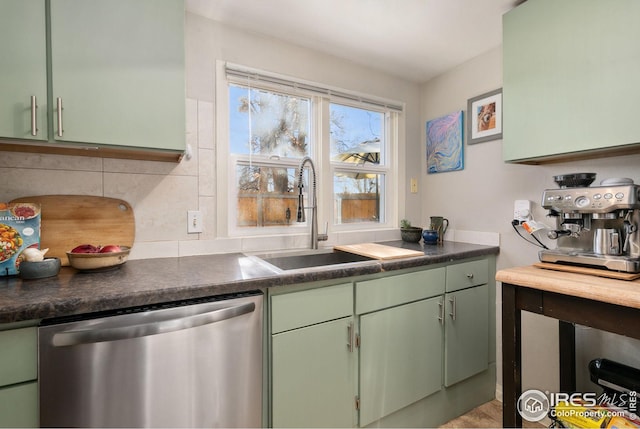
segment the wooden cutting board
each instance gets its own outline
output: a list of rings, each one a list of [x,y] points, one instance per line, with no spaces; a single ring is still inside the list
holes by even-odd
[[[69,265],[66,252],[81,244],[103,245],[112,244],[132,246],[135,238],[135,223],[133,209],[127,202],[119,199],[103,197],[78,195],[47,195],[24,197],[16,199],[10,202],[26,202],[39,203],[41,207],[41,249],[49,248],[46,257],[56,257],[60,258],[62,265]]]
[[[532,264],[534,267],[558,271],[568,272],[580,274],[584,274],[615,279],[631,281],[640,278],[640,273],[627,273],[595,268],[558,264],[541,262]]]
[[[420,256],[424,256],[424,252],[408,249],[374,243],[360,243],[362,244],[344,245],[334,246],[334,249],[359,255],[382,260],[394,259]]]

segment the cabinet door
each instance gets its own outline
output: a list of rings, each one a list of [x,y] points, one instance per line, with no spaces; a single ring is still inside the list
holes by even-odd
[[[445,386],[449,386],[487,369],[489,357],[489,320],[488,284],[445,294]]]
[[[55,140],[124,146],[183,150],[185,145],[184,16],[184,5],[182,0],[51,0],[51,76],[53,112],[52,122]],[[62,114],[62,137],[58,124],[58,114]],[[57,109],[57,98],[62,100],[62,112]]]
[[[440,390],[442,382],[442,324],[440,319],[442,300],[441,296],[367,314],[360,317],[360,411],[359,426],[365,426],[429,395]]]
[[[349,346],[353,317],[348,317],[276,334],[272,336],[272,427],[350,427],[354,426],[355,408],[355,380],[354,355]]]
[[[0,137],[47,140],[46,114],[47,98],[46,63],[46,33],[45,0],[1,0],[0,5],[0,83]],[[32,96],[37,98],[33,101],[37,104],[35,129],[32,129],[32,115],[31,102]],[[32,131],[37,134],[32,136]]]
[[[37,379],[37,373],[38,354],[37,343],[37,327],[24,327],[26,328],[4,330],[0,332],[0,375],[0,386],[15,384]]]
[[[523,160],[626,145],[640,142],[640,124],[636,114],[640,97],[640,28],[637,24],[637,18],[640,14],[640,2],[633,0],[602,1],[598,0],[537,0],[524,3],[503,16],[503,86],[504,108],[503,155],[505,160]]]
[[[39,427],[38,400],[38,389],[37,382],[33,382],[16,385],[9,387],[0,388],[0,427]]]

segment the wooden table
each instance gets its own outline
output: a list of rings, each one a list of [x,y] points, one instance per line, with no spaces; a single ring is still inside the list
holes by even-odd
[[[575,353],[575,334],[574,323],[634,338],[640,339],[640,280],[629,281],[617,280],[581,274],[567,273],[528,266],[507,269],[498,271],[495,278],[502,283],[502,352],[503,374],[503,427],[522,427],[522,418],[517,410],[517,401],[522,392],[521,377],[522,373],[521,346],[521,311],[527,311],[559,320],[559,344],[560,392],[573,392],[576,388]]]

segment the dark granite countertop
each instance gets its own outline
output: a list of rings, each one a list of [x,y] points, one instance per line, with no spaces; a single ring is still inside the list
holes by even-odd
[[[0,323],[6,323],[86,313],[224,294],[243,292],[271,287],[357,276],[452,261],[499,253],[499,247],[452,242],[434,246],[392,240],[383,244],[423,251],[424,256],[384,261],[370,261],[282,272],[278,272],[259,262],[253,257],[238,253],[171,258],[132,260],[115,270],[103,272],[84,273],[65,266],[56,277],[34,280],[23,280],[17,277],[0,277]]]

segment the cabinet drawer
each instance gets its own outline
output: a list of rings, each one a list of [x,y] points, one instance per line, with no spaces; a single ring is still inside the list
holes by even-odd
[[[447,266],[446,285],[446,291],[449,292],[463,289],[469,287],[484,284],[488,282],[488,261],[484,258],[483,260],[473,261]]]
[[[356,314],[362,314],[380,309],[435,296],[444,293],[445,277],[445,267],[385,277],[379,279],[363,281],[356,284]]]
[[[38,394],[38,389],[37,382],[34,382],[22,384],[10,387],[0,388],[0,427],[28,427],[30,428],[39,427]]]
[[[37,327],[28,327],[24,328],[0,331],[0,365],[0,386],[4,386],[8,385],[37,379]]]
[[[275,333],[349,316],[353,315],[353,287],[351,282],[339,285],[326,287],[272,296],[271,301],[271,333]]]

